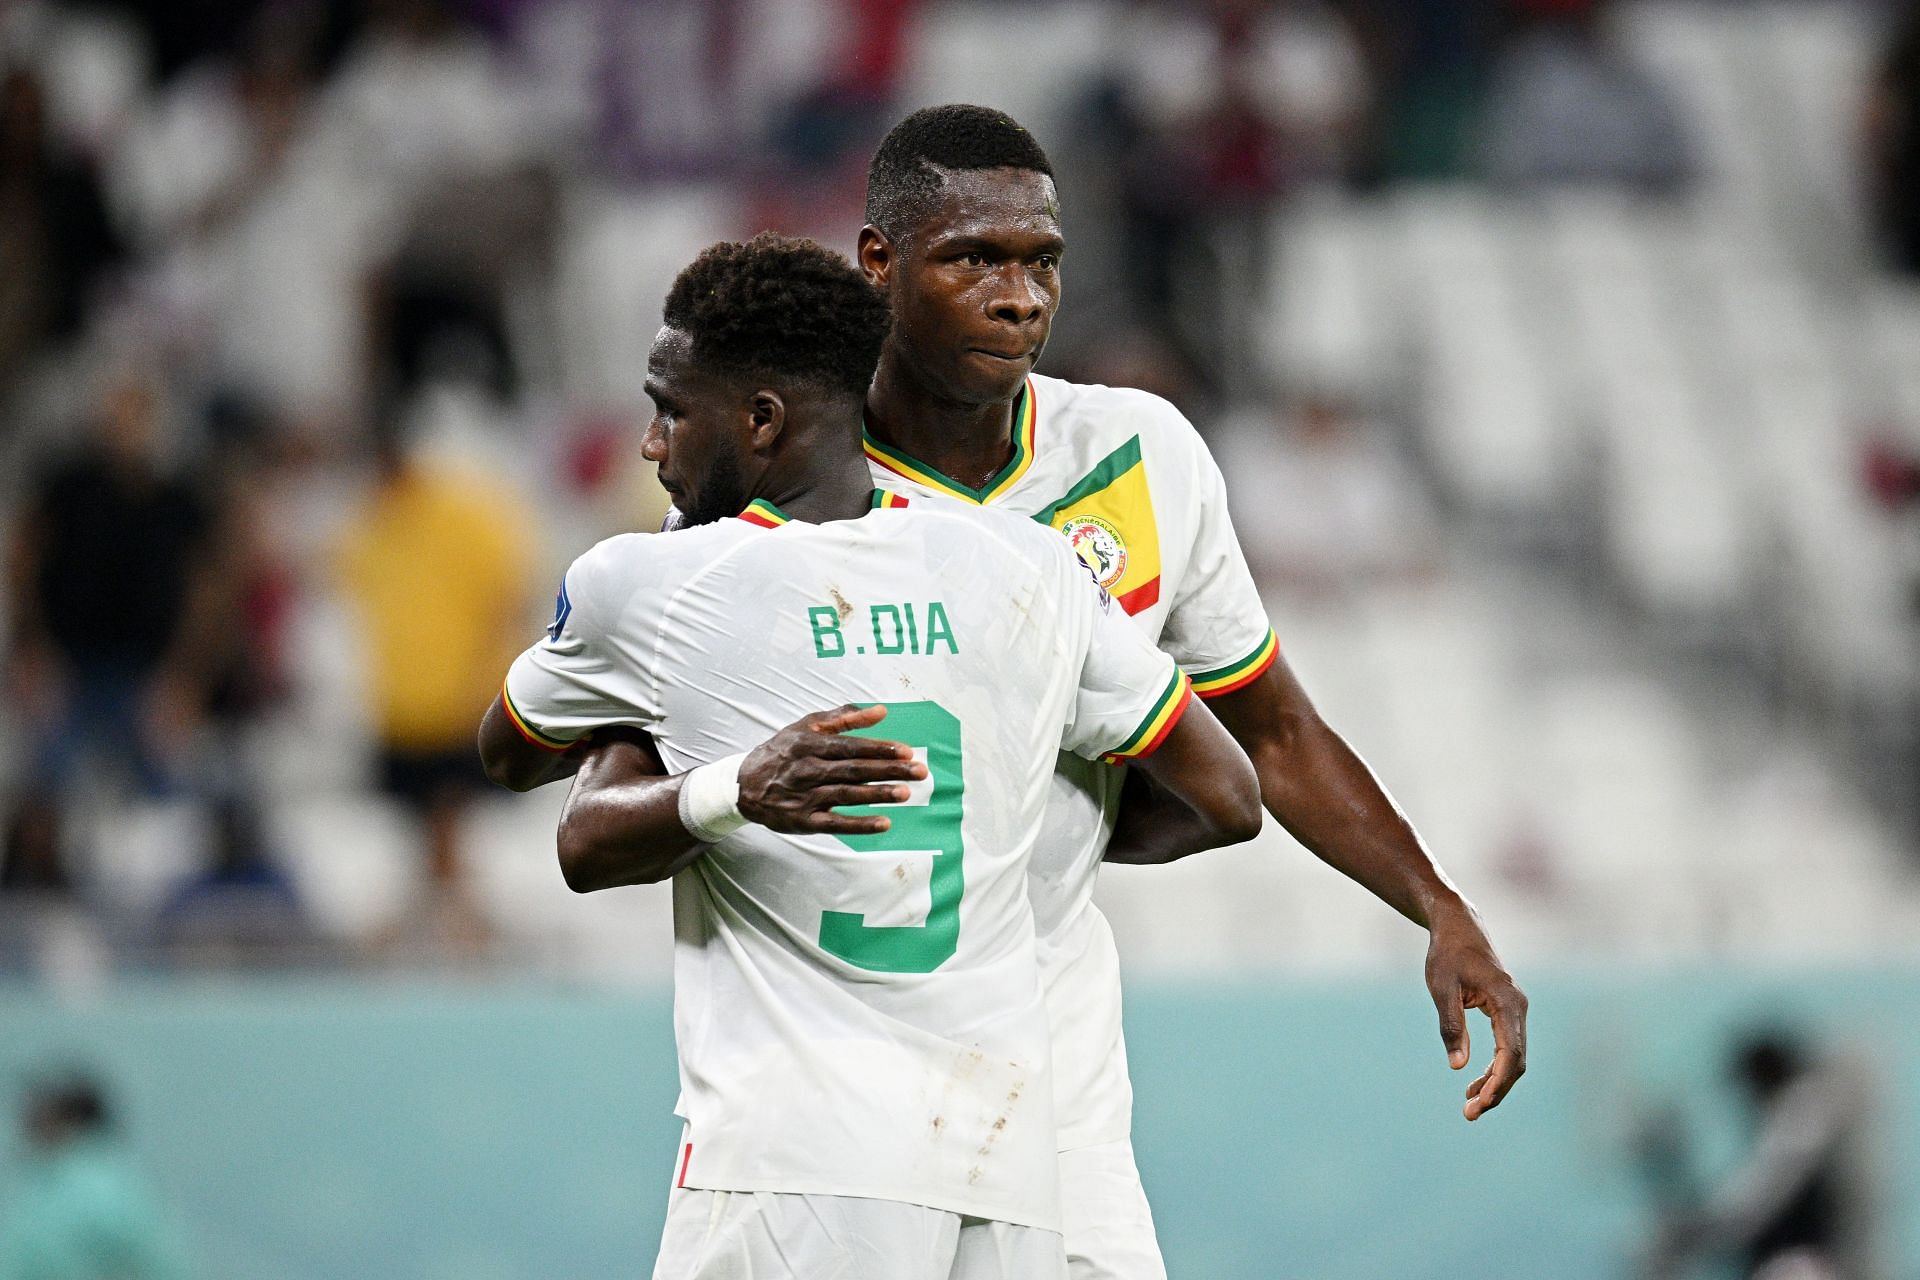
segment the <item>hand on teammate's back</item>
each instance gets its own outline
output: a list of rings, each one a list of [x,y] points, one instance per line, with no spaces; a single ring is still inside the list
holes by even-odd
[[[927,778],[927,770],[906,744],[855,734],[883,721],[887,710],[882,704],[862,708],[851,705],[808,715],[781,730],[746,756],[739,771],[739,810],[750,821],[783,833],[875,834],[889,830],[890,820],[884,816],[836,814],[834,808],[904,802],[910,795],[907,784]]]

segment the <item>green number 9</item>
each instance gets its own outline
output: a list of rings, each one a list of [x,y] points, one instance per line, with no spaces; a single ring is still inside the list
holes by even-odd
[[[884,815],[892,820],[889,831],[872,835],[847,835],[836,837],[856,852],[888,854],[931,851],[934,855],[930,884],[930,904],[925,924],[913,926],[868,926],[862,913],[825,910],[818,939],[824,950],[862,969],[893,973],[931,973],[958,951],[959,905],[964,889],[962,818],[963,793],[961,723],[935,701],[887,703],[888,715],[878,726],[850,731],[850,735],[883,738],[925,748],[932,791],[926,806],[851,806],[837,811],[854,815]]]

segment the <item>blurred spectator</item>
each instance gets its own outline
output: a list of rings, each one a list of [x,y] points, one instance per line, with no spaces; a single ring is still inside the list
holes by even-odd
[[[408,455],[393,425],[379,433],[377,490],[341,549],[343,576],[363,626],[383,788],[409,808],[423,823],[429,896],[414,927],[431,931],[434,948],[462,953],[482,950],[491,932],[468,888],[460,838],[461,819],[474,795],[486,786],[474,744],[478,721],[517,649],[530,597],[529,576],[536,528],[502,487],[471,473]]]
[[[217,461],[223,555],[231,568],[231,622],[204,660],[208,679],[207,712],[222,742],[243,748],[243,732],[282,701],[292,680],[287,667],[288,632],[297,590],[295,569],[275,524],[287,515],[274,509],[288,455],[297,453],[297,443],[272,437],[267,419],[237,404],[217,402],[209,411],[211,449]],[[231,762],[221,778],[229,794],[250,789],[245,768]]]
[[[10,799],[0,839],[0,973],[32,971],[44,959],[45,933],[60,930],[63,921],[75,925],[75,887],[65,857],[60,809],[45,794],[23,793]]]
[[[156,920],[156,942],[177,961],[221,967],[270,964],[283,960],[304,960],[314,939],[295,885],[270,856],[257,812],[243,801],[227,801],[219,807],[210,864],[178,887],[162,908]]]
[[[1092,92],[1089,128],[1122,168],[1119,196],[1125,264],[1138,320],[1178,343],[1188,360],[1218,383],[1251,364],[1244,337],[1266,277],[1269,216],[1279,200],[1304,178],[1338,176],[1347,167],[1365,96],[1360,60],[1345,26],[1318,5],[1275,7],[1246,0],[1218,0],[1205,6],[1148,8],[1131,14],[1119,63]]]
[[[74,888],[62,847],[62,830],[59,809],[44,793],[24,793],[14,798],[6,815],[3,841],[0,845],[0,893],[56,900],[71,896]]]
[[[1495,52],[1504,0],[1353,0],[1348,9],[1373,86],[1372,122],[1361,168],[1362,180],[1386,182],[1454,178],[1465,173],[1472,129]]]
[[[813,81],[775,117],[773,142],[783,161],[797,169],[816,173],[834,171],[850,160],[861,169],[891,122],[887,117],[909,52],[907,36],[921,0],[841,0],[831,8],[839,10],[836,35],[842,37],[834,56],[822,65]]]
[[[1913,542],[1913,515],[1920,507],[1920,459],[1892,428],[1869,435],[1860,447],[1859,478],[1864,494],[1885,514],[1904,523],[1906,541],[1911,549]],[[1909,588],[1913,613],[1920,614],[1920,580],[1910,577]]]
[[[1484,160],[1487,177],[1504,187],[1587,182],[1623,184],[1651,192],[1671,192],[1682,186],[1692,173],[1688,140],[1675,104],[1659,81],[1631,62],[1606,33],[1604,0],[1521,0],[1519,32],[1500,57],[1489,96],[1485,121]]]
[[[1870,439],[1861,448],[1861,478],[1868,493],[1882,508],[1890,512],[1902,511],[1920,498],[1920,460],[1890,436],[1882,435]]]
[[[111,383],[94,424],[95,439],[36,483],[13,539],[8,675],[39,750],[33,765],[39,782],[64,791],[85,758],[124,767],[147,793],[165,792],[182,782],[192,737],[207,694],[207,655],[217,652],[231,622],[231,569],[216,535],[215,513],[201,491],[162,462],[160,386],[148,375],[133,373]]]
[[[363,273],[378,248],[379,191],[358,171],[340,130],[323,129],[316,29],[310,11],[295,5],[262,9],[230,61],[208,59],[180,78],[153,104],[118,157],[119,183],[155,258],[154,282],[165,302],[187,322],[194,355],[208,364],[217,388],[284,412],[358,408],[365,381]]]
[[[392,210],[403,211],[418,193],[465,175],[503,171],[526,157],[537,140],[528,134],[536,118],[528,112],[519,81],[478,32],[464,22],[446,0],[368,0],[368,24],[356,44],[349,48],[326,90],[326,126],[336,132],[357,179],[377,186]]]
[[[727,173],[746,149],[754,127],[744,108],[743,48],[745,0],[570,0],[592,32],[577,73],[589,86],[591,127],[598,155],[609,172],[624,179],[685,179]]]
[[[1874,1262],[1872,1165],[1867,1153],[1874,1117],[1867,1085],[1858,1067],[1837,1057],[1819,1058],[1797,1034],[1769,1028],[1749,1035],[1735,1045],[1728,1074],[1750,1107],[1756,1136],[1744,1162],[1696,1205],[1671,1213],[1657,1240],[1650,1270],[1656,1276],[1674,1275],[1696,1258],[1719,1256],[1736,1261],[1739,1275],[1756,1280],[1878,1280]]]
[[[47,105],[42,85],[30,70],[17,68],[0,73],[0,392],[4,392],[23,371],[25,363],[46,344],[78,335],[103,274],[120,262],[125,250],[109,217],[99,178],[89,162],[58,147],[49,131]]]
[[[76,890],[65,857],[61,816],[58,807],[44,794],[24,793],[12,798],[4,817],[4,831],[0,835],[0,973],[32,970],[42,958],[43,931],[71,913]]]
[[[155,80],[163,84],[210,56],[225,57],[246,40],[265,7],[259,0],[109,0],[107,7],[124,11],[141,28],[150,47]],[[362,6],[357,0],[281,1],[275,8],[306,10],[309,20],[326,25],[331,43],[337,45]]]
[[[23,792],[11,799],[0,838],[0,973],[32,973],[84,989],[106,971],[112,961],[98,922],[80,893],[70,864],[65,818],[52,797],[42,792]]]
[[[1881,59],[1865,103],[1864,129],[1874,217],[1898,271],[1920,277],[1920,3],[1909,0]]]
[[[34,1084],[27,1092],[21,1125],[29,1148],[0,1227],[0,1280],[170,1280],[187,1274],[180,1246],[151,1188],[117,1138],[102,1088],[82,1076]]]
[[[1340,595],[1381,583],[1421,576],[1433,569],[1438,517],[1416,474],[1402,458],[1382,425],[1362,415],[1351,401],[1329,390],[1307,391],[1283,419],[1261,410],[1230,418],[1217,430],[1216,451],[1227,479],[1236,527],[1258,578],[1308,595]]]
[[[894,104],[900,82],[915,50],[911,36],[924,0],[788,0],[783,4],[751,0],[763,30],[748,33],[745,56],[756,69],[755,80],[771,78],[760,72],[778,41],[782,58],[806,76],[792,92],[779,83],[766,86],[776,95],[768,105],[770,125],[765,171],[750,170],[745,185],[747,224],[812,236],[830,244],[843,239],[846,227],[864,222],[865,171],[873,152],[895,117]],[[817,32],[811,57],[795,60],[796,28],[803,26]]]
[[[558,196],[553,173],[530,165],[513,171],[450,181],[420,196],[393,262],[373,277],[371,322],[380,396],[402,403],[432,380],[453,380],[483,387],[499,402],[509,403],[523,391],[521,364],[507,319],[518,301],[520,314],[541,314],[552,264]]]

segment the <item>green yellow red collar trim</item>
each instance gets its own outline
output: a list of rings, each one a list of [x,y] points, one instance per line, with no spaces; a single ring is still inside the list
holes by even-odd
[[[740,514],[738,518],[750,524],[765,528],[776,528],[791,522],[791,518],[772,503],[764,499],[755,499]]]
[[[756,499],[736,518],[759,527],[774,529],[792,522],[792,518],[774,504],[766,499]],[[877,488],[872,491],[869,510],[905,508],[909,503],[906,497],[887,490]]]
[[[1031,467],[1035,452],[1034,443],[1037,415],[1036,398],[1030,378],[1023,387],[1014,406],[1012,433],[1013,453],[1008,463],[982,488],[976,489],[954,480],[873,437],[870,433],[864,434],[864,447],[868,460],[888,471],[940,492],[980,505],[986,505],[1000,498],[1020,480]]]

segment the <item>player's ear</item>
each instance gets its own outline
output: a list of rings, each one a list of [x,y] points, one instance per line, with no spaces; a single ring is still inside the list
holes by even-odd
[[[787,414],[787,407],[780,393],[769,388],[754,391],[749,402],[749,423],[748,446],[756,452],[763,452],[769,449],[784,430]]]
[[[860,230],[856,253],[856,261],[869,283],[882,290],[889,288],[895,260],[894,246],[885,233],[872,224],[867,224]]]

